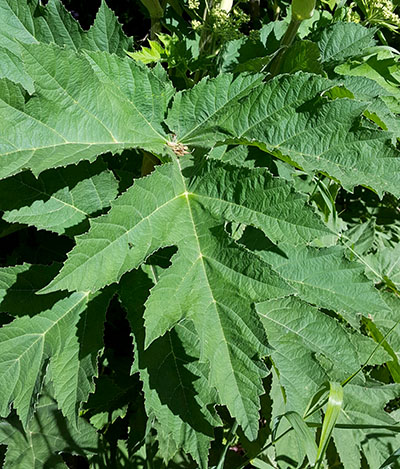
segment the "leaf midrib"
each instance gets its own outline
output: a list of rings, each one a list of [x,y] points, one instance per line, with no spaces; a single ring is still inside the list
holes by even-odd
[[[190,214],[193,229],[193,233],[196,240],[199,255],[198,258],[200,260],[203,270],[204,278],[207,283],[208,288],[211,300],[214,305],[215,314],[219,321],[220,329],[223,333],[225,339],[226,347],[226,353],[233,372],[234,380],[236,387],[237,394],[240,398],[243,413],[247,415],[245,403],[243,401],[242,394],[237,383],[235,372],[235,368],[232,363],[230,350],[229,352],[228,340],[226,340],[224,329],[220,319],[220,316],[217,305],[218,303],[214,296],[212,288],[210,283],[208,277],[206,269],[204,262],[198,235],[197,234],[196,225],[193,216],[192,209],[190,203],[189,193],[179,160],[177,162],[179,169],[179,173],[181,177],[183,186],[185,189],[185,197],[187,202],[188,210]]]

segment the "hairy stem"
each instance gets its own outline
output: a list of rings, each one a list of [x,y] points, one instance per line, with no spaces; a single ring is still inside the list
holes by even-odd
[[[295,38],[300,25],[302,21],[292,19],[281,41],[280,46],[281,48],[277,55],[274,59],[270,71],[271,75],[275,76],[279,74],[282,64],[283,59],[287,49],[293,42]]]
[[[151,22],[150,37],[151,40],[157,40],[157,35],[161,30],[161,20],[164,14],[164,10],[159,1],[160,0],[141,0],[143,4],[149,12]]]

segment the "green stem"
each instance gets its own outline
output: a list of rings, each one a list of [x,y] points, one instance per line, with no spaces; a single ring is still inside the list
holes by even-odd
[[[226,445],[225,445],[222,453],[218,462],[216,469],[223,469],[227,452],[232,444],[236,436],[236,432],[238,427],[238,423],[236,421],[230,431],[227,441]]]
[[[157,40],[157,35],[161,30],[161,20],[164,14],[164,10],[159,1],[160,0],[141,0],[143,4],[149,12],[151,22],[150,37],[151,40]]]
[[[279,74],[282,64],[283,59],[287,49],[293,42],[295,38],[299,28],[301,21],[292,19],[281,41],[280,46],[280,50],[274,60],[271,67],[270,72],[273,77]]]

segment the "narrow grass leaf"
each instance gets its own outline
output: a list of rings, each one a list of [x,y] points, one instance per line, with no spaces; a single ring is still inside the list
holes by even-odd
[[[302,444],[308,459],[311,465],[313,465],[313,462],[317,460],[318,454],[318,449],[314,439],[313,433],[306,423],[302,418],[297,412],[289,412],[284,415],[289,422],[292,427],[297,435],[298,439]]]
[[[329,443],[333,429],[335,426],[343,404],[343,389],[340,383],[331,382],[327,408],[324,417],[320,441],[319,444],[317,456],[315,461],[317,469],[321,466],[321,463]]]

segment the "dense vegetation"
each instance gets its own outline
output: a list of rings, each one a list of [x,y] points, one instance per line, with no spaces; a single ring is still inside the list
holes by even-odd
[[[386,0],[320,0],[266,1],[144,0],[121,11],[123,2],[102,2],[89,30],[91,13],[81,1],[0,0],[0,353],[0,459],[4,469],[119,468],[285,469],[294,468],[382,469],[400,467],[400,247],[400,120],[400,73],[397,4]],[[111,7],[120,8],[118,20]]]

